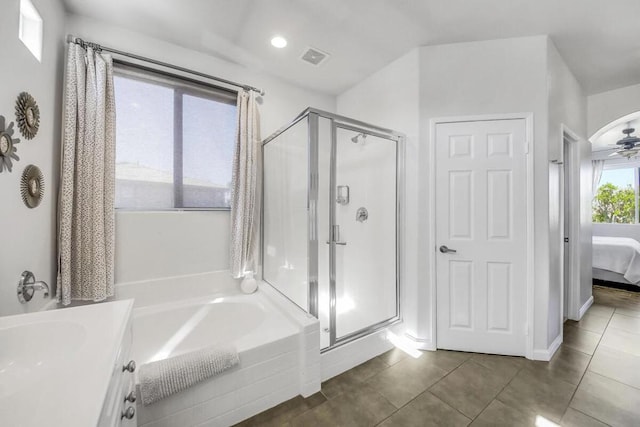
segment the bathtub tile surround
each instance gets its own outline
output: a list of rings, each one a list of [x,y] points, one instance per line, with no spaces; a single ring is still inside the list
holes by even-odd
[[[332,426],[336,425],[371,426],[428,426],[432,425],[461,426],[529,426],[533,425],[592,426],[635,426],[640,418],[640,377],[634,373],[640,371],[640,354],[634,344],[640,340],[640,295],[618,290],[594,287],[595,304],[589,310],[588,315],[602,317],[608,326],[599,335],[594,355],[577,350],[571,345],[563,344],[550,362],[533,361],[522,358],[444,351],[422,352],[419,358],[414,358],[396,348],[322,383],[321,395],[308,399],[293,399],[243,422],[238,426]],[[569,320],[564,327],[576,336],[595,333],[580,326],[591,326]],[[604,340],[603,336],[615,337],[626,332],[626,340]]]
[[[116,285],[116,297],[121,298],[135,296],[133,323],[134,342],[132,352],[139,364],[190,353],[200,348],[217,344],[234,345],[239,354],[240,364],[216,377],[199,383],[185,390],[147,406],[138,405],[138,426],[215,425],[226,426],[235,423],[297,396],[311,396],[320,390],[320,333],[318,320],[301,311],[265,283],[260,283],[258,291],[250,295],[241,294],[237,282],[225,271]]]
[[[160,305],[205,295],[219,294],[223,295],[237,292],[239,281],[230,277],[228,270],[223,270],[203,273],[166,277],[156,279],[129,281],[116,284],[116,299],[134,299],[134,308]],[[187,288],[178,290],[181,294],[177,295],[176,283],[183,285],[186,284]]]
[[[231,346],[214,346],[168,358],[143,364],[138,375],[140,386],[140,399],[144,405],[149,405],[169,396],[180,392],[200,382],[216,376],[238,364],[239,358],[236,349]]]

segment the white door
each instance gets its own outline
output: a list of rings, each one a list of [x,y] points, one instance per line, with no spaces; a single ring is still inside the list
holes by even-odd
[[[436,189],[437,299],[437,348],[510,355],[526,355],[526,269],[527,245],[526,234],[527,198],[526,123],[524,119],[447,123],[437,124],[435,138]]]

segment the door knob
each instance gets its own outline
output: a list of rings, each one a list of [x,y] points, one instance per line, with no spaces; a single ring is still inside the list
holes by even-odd
[[[125,419],[131,420],[135,415],[135,408],[134,408],[131,406],[128,407],[128,408],[122,411],[121,415],[121,419]]]
[[[446,245],[443,245],[439,247],[439,251],[442,253],[457,253],[457,251],[453,249],[449,249]]]
[[[130,360],[127,364],[123,366],[123,372],[126,371],[132,373],[134,372],[136,368],[136,364],[134,360]]]

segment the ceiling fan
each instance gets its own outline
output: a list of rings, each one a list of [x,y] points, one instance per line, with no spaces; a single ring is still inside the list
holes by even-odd
[[[616,150],[609,155],[609,157],[616,156],[621,156],[629,159],[636,156],[636,155],[640,154],[640,138],[632,134],[636,131],[634,128],[629,127],[621,131],[625,135],[621,140],[617,141],[615,145],[609,145],[609,147],[614,147],[599,151]]]

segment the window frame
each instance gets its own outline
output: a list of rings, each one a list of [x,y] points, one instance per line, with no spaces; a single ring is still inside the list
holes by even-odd
[[[188,95],[210,99],[238,107],[237,102],[238,91],[206,82],[183,75],[169,72],[127,61],[113,59],[114,76],[126,78],[173,89],[174,93],[173,114],[174,133],[173,138],[173,183],[174,205],[183,203],[184,184],[183,175],[183,96]],[[199,211],[230,211],[232,207],[183,207],[161,208],[146,208],[118,207],[114,206],[114,211],[131,212],[166,212]]]

